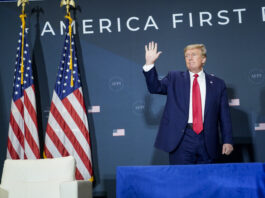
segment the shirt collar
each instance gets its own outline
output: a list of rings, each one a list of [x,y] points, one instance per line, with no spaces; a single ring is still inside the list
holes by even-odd
[[[204,77],[205,75],[203,68],[199,73],[197,73],[199,77]],[[196,73],[194,73],[190,71],[189,70],[190,76],[191,78],[195,76],[193,75]]]

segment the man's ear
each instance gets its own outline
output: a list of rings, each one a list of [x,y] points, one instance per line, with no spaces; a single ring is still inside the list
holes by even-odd
[[[206,62],[206,57],[203,57],[202,62],[204,65]]]

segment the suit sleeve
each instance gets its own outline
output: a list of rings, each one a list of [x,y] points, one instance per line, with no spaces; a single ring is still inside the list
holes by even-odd
[[[226,87],[224,82],[223,82],[221,95],[220,108],[220,126],[222,137],[223,144],[227,143],[232,144],[233,144],[232,135],[232,124],[230,112],[228,101],[227,92]]]
[[[149,71],[147,72],[143,71],[146,81],[147,87],[150,93],[154,94],[158,94],[167,95],[167,90],[170,80],[170,73],[161,80],[158,79],[158,75],[155,67],[154,67]]]

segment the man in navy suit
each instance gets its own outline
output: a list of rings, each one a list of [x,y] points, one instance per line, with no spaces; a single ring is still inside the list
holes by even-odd
[[[165,77],[161,80],[158,79],[158,75],[154,65],[156,61],[162,52],[157,50],[157,43],[151,42],[145,46],[145,55],[146,63],[143,68],[149,93],[167,95],[167,99],[163,115],[161,121],[156,139],[155,146],[169,153],[169,158],[170,164],[195,164],[212,163],[218,158],[219,138],[219,129],[220,129],[222,141],[222,154],[228,155],[233,151],[232,140],[232,131],[231,120],[225,83],[221,79],[204,72],[203,67],[206,61],[206,47],[202,44],[196,44],[188,45],[184,50],[185,61],[188,71],[183,72],[179,71],[172,71]]]

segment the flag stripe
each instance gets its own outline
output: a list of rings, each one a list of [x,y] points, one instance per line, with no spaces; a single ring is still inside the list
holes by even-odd
[[[10,143],[12,143],[12,147],[15,151],[16,153],[19,157],[19,158],[10,158],[13,159],[20,159],[20,158],[20,155],[22,160],[24,157],[24,150],[21,144],[17,138],[17,136],[15,135],[13,130],[11,124],[9,124],[9,135],[8,137],[10,141]],[[12,139],[12,142],[11,141]],[[9,148],[9,145],[8,146]]]
[[[24,105],[22,99],[23,101],[23,97],[21,97],[21,98],[15,101],[12,100],[12,104],[10,105],[15,105],[16,109],[12,109],[15,107],[13,106],[11,106],[11,109],[13,114],[17,114],[20,115],[20,119],[23,120],[23,113]]]
[[[84,125],[79,116],[76,112],[75,109],[77,109],[73,107],[71,103],[68,99],[69,98],[65,98],[63,101],[63,103],[66,108],[75,122],[79,128],[83,135],[83,137],[79,137],[82,139],[80,140],[86,140],[86,143],[84,143],[84,146],[82,145],[83,148],[85,145],[84,151],[92,152],[90,151],[90,147],[87,146],[90,145],[88,134],[87,128]],[[91,160],[92,159],[87,159],[89,160],[84,162],[86,166],[90,172],[90,176],[92,173],[92,166],[90,162]],[[87,157],[89,158],[89,156],[88,156],[82,156],[86,158]],[[72,128],[76,127],[77,126],[72,126]],[[70,121],[69,123],[71,123]]]
[[[27,156],[31,156],[29,158],[31,159],[38,158],[39,154],[40,155],[39,151],[39,147],[36,142],[32,136],[32,134],[27,125],[26,123],[25,125],[25,139],[28,141],[25,141],[25,145],[27,145],[26,149],[25,147],[26,152],[25,152]],[[35,132],[37,132],[36,130]]]
[[[24,135],[17,123],[12,113],[10,116],[10,126],[12,129],[12,133],[9,135],[12,135],[13,138],[15,136],[19,143],[22,148],[24,149]]]
[[[79,87],[78,91],[73,92],[76,98],[79,102],[81,107],[82,107],[83,111],[86,112],[86,111],[84,103],[82,89],[80,88]]]
[[[24,135],[24,109],[24,105],[22,99],[23,101],[23,96],[22,98],[15,101],[16,102],[12,101],[12,106],[11,113],[13,114],[14,118],[15,119],[18,126],[23,135]]]
[[[34,125],[37,130],[37,123],[36,110],[35,105],[32,105],[36,103],[34,102],[36,101],[32,99],[34,95],[35,94],[31,92],[33,91],[31,87],[30,87],[26,89],[24,93],[24,104],[29,113],[29,114],[31,118],[34,123],[32,123],[33,127]],[[34,103],[32,103],[33,101]]]
[[[56,151],[57,149],[59,154],[60,152],[60,156],[68,156],[69,154],[67,150],[64,145],[63,145],[61,140],[59,139],[57,135],[54,131],[52,127],[51,127],[49,123],[48,122],[47,129],[48,130],[46,130],[48,134],[49,137],[53,137],[49,139],[51,140],[49,141],[52,141],[54,145],[55,145],[57,146],[53,148],[55,149],[56,147]],[[57,155],[54,156],[58,157],[58,153]]]
[[[29,130],[31,137],[32,135],[32,141],[33,139],[38,146],[39,148],[38,141],[38,134],[37,125],[35,125],[34,121],[30,118],[32,118],[31,114],[33,113],[31,112],[29,112],[27,108],[24,108],[24,127],[27,126]],[[25,100],[26,102],[26,97]]]
[[[70,102],[74,107],[77,114],[80,118],[87,131],[88,131],[88,125],[86,113],[83,106],[81,105],[80,101],[84,102],[83,101],[83,99],[78,99],[76,96],[79,91],[80,94],[80,88],[76,90],[73,93],[68,96],[67,97]]]
[[[8,148],[9,156],[13,159],[19,159],[19,155],[18,154],[14,148],[12,143],[11,142],[9,138],[8,139]]]
[[[76,137],[73,133],[73,132],[69,127],[66,121],[65,121],[60,113],[55,106],[53,102],[52,101],[51,110],[53,113],[55,119],[58,123],[60,127],[64,129],[65,130],[63,130],[65,134],[68,138],[75,149],[75,150],[81,158],[81,159],[86,167],[89,169],[89,164],[91,168],[91,166],[88,158],[80,143],[76,138]],[[68,121],[69,123],[69,120]]]
[[[68,99],[69,98],[65,98],[62,102],[74,121],[75,121],[76,125],[79,129],[80,131],[83,135],[85,139],[83,139],[87,141],[88,138],[85,136],[89,134],[88,133],[87,127],[86,127],[81,119],[75,109],[77,109],[73,106],[72,105]],[[75,105],[74,103],[73,105]]]
[[[25,142],[25,146],[24,144],[25,150],[24,155],[24,159],[35,159],[36,158],[35,154],[34,154],[32,149],[31,146],[31,144],[30,146],[26,140]]]
[[[57,122],[52,113],[51,115],[50,113],[49,118],[49,125],[51,125],[51,128],[55,128],[58,130],[54,131],[58,137],[61,142],[64,142],[64,146],[67,151],[71,152],[72,156],[75,157],[75,158],[77,162],[77,168],[84,174],[82,175],[86,175],[88,174],[88,170],[87,169],[84,165],[82,160],[81,159],[73,146],[73,145],[70,141],[66,135],[65,137],[65,133],[61,133],[62,130],[60,126]],[[65,156],[66,153],[64,153],[60,152],[60,155],[54,155],[53,153],[53,157],[57,157],[63,155],[61,156]],[[56,145],[56,150],[58,149],[58,145],[57,144],[53,144]],[[52,152],[54,153],[54,151],[52,148],[51,151]],[[48,138],[48,134],[47,133],[46,138]],[[54,137],[53,135],[52,137]]]
[[[80,173],[79,169],[76,169],[76,173],[75,174],[76,178],[79,178],[83,180],[85,179],[81,173]]]
[[[62,101],[59,99],[56,93],[54,93],[53,99],[54,103],[52,103],[56,105],[56,108],[63,118],[66,123],[72,133],[69,134],[70,137],[75,138],[72,140],[77,141],[78,139],[78,143],[80,143],[84,151],[90,150],[88,143],[84,137],[84,136],[81,131],[80,131],[78,126],[74,120],[73,119],[73,112],[67,110],[63,103],[67,98],[66,98]],[[69,108],[70,110],[70,107]],[[88,131],[87,132],[88,134]]]
[[[32,107],[34,110],[34,112],[38,111],[36,109],[36,104],[35,91],[35,87],[33,83],[32,85],[25,89],[25,93],[26,92],[29,99]],[[25,98],[25,95],[24,96]]]

